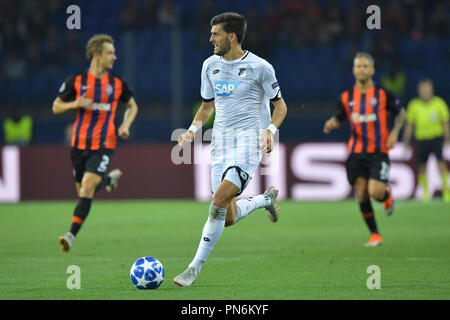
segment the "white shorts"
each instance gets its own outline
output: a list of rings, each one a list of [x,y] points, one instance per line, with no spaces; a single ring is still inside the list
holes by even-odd
[[[211,146],[211,180],[212,193],[214,194],[221,183],[225,179],[236,185],[239,189],[238,196],[242,193],[252,178],[262,159],[262,152],[257,148],[259,147],[258,132],[254,130],[240,131],[236,133],[230,130],[225,133],[221,132],[215,132],[212,137]]]
[[[224,179],[225,180],[229,181],[238,187],[239,189],[237,196],[241,194],[246,188],[253,177],[259,164],[260,163],[244,164],[220,163],[216,163],[211,166],[211,180],[212,194],[214,194]]]

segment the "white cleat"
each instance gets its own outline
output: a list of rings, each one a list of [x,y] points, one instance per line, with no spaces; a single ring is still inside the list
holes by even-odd
[[[185,287],[190,286],[194,283],[198,275],[198,273],[195,269],[194,267],[188,267],[185,271],[174,278],[173,281],[175,284],[181,287]]]
[[[115,190],[118,186],[118,181],[121,177],[123,175],[120,169],[113,169],[108,175],[108,176],[110,179],[110,184],[108,184],[105,188],[107,192],[111,192]]]
[[[271,186],[263,193],[271,199],[271,203],[266,207],[264,208],[266,209],[268,218],[274,223],[278,221],[279,215],[279,210],[280,210],[276,202],[276,199],[278,195],[279,191],[274,186]]]
[[[64,237],[60,237],[59,240],[59,242],[61,246],[61,250],[67,252],[68,252],[75,238],[73,234],[71,232],[67,232],[67,233]]]

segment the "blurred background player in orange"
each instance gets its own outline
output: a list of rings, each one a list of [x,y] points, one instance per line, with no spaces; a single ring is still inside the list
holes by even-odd
[[[394,95],[381,86],[375,84],[372,79],[375,72],[374,61],[371,55],[365,52],[358,52],[354,58],[353,73],[357,83],[351,88],[342,93],[338,103],[338,109],[333,117],[326,121],[323,132],[328,133],[340,127],[343,121],[348,118],[351,129],[351,136],[347,146],[350,154],[346,162],[347,179],[355,190],[359,202],[361,213],[371,233],[370,241],[365,246],[377,246],[383,242],[375,220],[374,213],[370,197],[384,204],[385,212],[388,216],[392,214],[394,205],[391,190],[387,185],[389,177],[390,162],[388,154],[389,150],[394,147],[397,142],[399,133],[404,123],[405,112]],[[388,113],[395,114],[395,123],[393,129],[389,133],[388,122]]]
[[[426,174],[426,165],[430,154],[433,153],[437,159],[442,181],[442,196],[445,202],[450,202],[450,194],[448,186],[448,172],[447,165],[443,157],[442,152],[444,143],[450,145],[449,114],[448,106],[442,98],[434,95],[434,91],[433,82],[429,79],[423,79],[418,84],[418,96],[410,101],[407,107],[406,120],[406,124],[403,137],[403,141],[406,147],[409,148],[413,131],[414,129],[414,136],[417,141],[418,153],[417,152],[418,164],[418,182],[421,186],[423,191],[423,201],[429,201],[430,199]]]
[[[117,58],[115,53],[114,40],[110,35],[100,34],[92,37],[87,43],[87,57],[90,62],[89,70],[77,73],[67,78],[60,88],[58,97],[54,101],[52,109],[55,114],[60,114],[72,110],[76,110],[76,119],[73,126],[71,158],[74,171],[76,189],[79,199],[74,211],[70,231],[64,236],[59,239],[62,251],[68,251],[81,227],[89,213],[94,194],[104,187],[110,192],[116,188],[122,173],[119,169],[112,170],[107,176],[105,174],[110,163],[117,143],[116,131],[114,120],[119,100],[126,104],[127,109],[123,121],[118,130],[118,135],[123,139],[127,139],[130,134],[130,127],[137,115],[138,107],[126,82],[108,70],[113,68],[114,62]]]

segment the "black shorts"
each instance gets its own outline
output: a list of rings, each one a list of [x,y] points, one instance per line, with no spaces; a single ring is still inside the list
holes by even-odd
[[[86,172],[90,172],[98,175],[103,178],[107,170],[112,158],[114,151],[113,149],[104,149],[104,148],[97,150],[81,150],[76,148],[72,148],[71,152],[71,156],[72,164],[74,172],[74,177],[76,182],[81,183],[83,177]]]
[[[350,184],[352,185],[357,177],[362,177],[368,179],[372,179],[380,181],[387,183],[389,178],[390,161],[388,155],[384,153],[367,154],[350,154],[345,164],[346,168],[347,178]]]
[[[442,161],[443,159],[442,153],[444,142],[444,141],[443,137],[439,137],[437,138],[425,140],[418,140],[418,151],[417,156],[419,164],[425,165],[428,159],[428,158],[431,153],[434,153],[438,161]]]

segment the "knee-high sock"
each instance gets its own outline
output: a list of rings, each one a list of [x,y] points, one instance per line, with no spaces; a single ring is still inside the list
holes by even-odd
[[[234,224],[241,220],[257,209],[266,207],[266,206],[270,204],[271,198],[267,195],[261,194],[254,197],[253,197],[237,200],[237,210],[235,219],[233,223]]]
[[[445,195],[448,191],[448,184],[447,179],[448,181],[448,171],[446,170],[441,174],[442,184],[442,194]]]
[[[387,191],[390,189],[386,188],[386,190],[384,194],[382,199],[379,200],[375,199],[375,200],[379,202],[383,202],[387,200],[389,197],[391,193],[390,192],[392,191]]]
[[[92,199],[88,198],[80,198],[76,207],[73,214],[72,223],[70,231],[74,236],[76,236],[80,229],[83,223],[87,217],[89,213],[91,207]]]
[[[189,267],[194,267],[199,273],[201,269],[203,264],[207,259],[210,253],[214,247],[221,235],[224,229],[225,223],[226,212],[226,208],[217,207],[211,204],[209,211],[209,215],[208,219],[205,224],[203,229],[202,234],[198,248],[195,256],[193,260],[189,265]]]
[[[105,187],[110,183],[111,179],[109,176],[105,175],[102,180],[97,186],[95,190],[95,194],[99,191]]]
[[[360,202],[360,206],[361,214],[369,229],[371,233],[379,233],[377,227],[377,225],[374,216],[374,211],[372,207],[370,199],[363,202]]]

